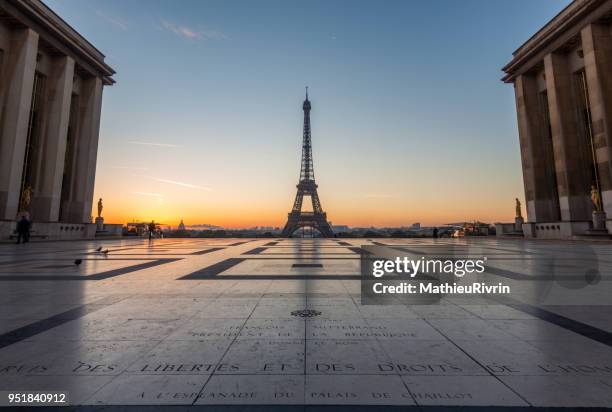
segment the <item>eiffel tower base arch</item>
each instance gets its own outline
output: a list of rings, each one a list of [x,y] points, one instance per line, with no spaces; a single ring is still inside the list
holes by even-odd
[[[334,234],[325,214],[326,213],[292,212],[288,214],[288,220],[281,234],[282,237],[289,237],[299,229],[309,227],[316,230],[325,238],[333,238]]]

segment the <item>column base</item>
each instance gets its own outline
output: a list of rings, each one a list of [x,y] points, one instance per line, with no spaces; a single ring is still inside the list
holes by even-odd
[[[95,219],[96,231],[100,232],[103,231],[104,231],[104,218],[102,217],[96,217]]]
[[[55,222],[48,223],[44,222],[33,222],[31,229],[31,240],[64,240],[91,239],[95,238],[96,228],[95,224],[79,224]],[[16,222],[0,222],[0,241],[9,241],[15,238],[15,234]]]
[[[603,230],[607,232],[606,225],[606,212],[600,211],[593,211],[592,215],[593,225],[593,230]]]
[[[498,237],[523,237],[524,235],[522,224],[518,227],[516,222],[514,223],[495,223],[496,235]]]
[[[593,229],[594,225],[592,221],[552,222],[547,222],[527,223],[522,226],[525,233],[526,237],[532,238],[547,239],[582,240],[600,240],[610,238],[610,235],[605,227],[605,218],[603,229]]]
[[[523,228],[522,227],[524,223],[524,219],[521,217],[516,217],[514,227],[516,232],[523,232]]]

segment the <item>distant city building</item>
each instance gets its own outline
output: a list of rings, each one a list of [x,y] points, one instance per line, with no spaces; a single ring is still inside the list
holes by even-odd
[[[518,49],[513,54],[513,58],[503,69],[505,82],[514,83],[526,203],[527,222],[521,226],[527,237],[567,238],[590,233],[597,216],[603,216],[602,225],[605,233],[605,214],[594,214],[594,203],[603,203],[601,212],[607,213],[607,230],[611,230],[612,204],[612,91],[612,2],[608,0],[576,0],[571,3]],[[509,194],[509,208],[511,211],[513,194]]]
[[[333,225],[331,226],[334,233],[347,232],[350,230],[349,226],[345,225]]]
[[[140,222],[128,222],[125,226],[125,228],[124,235],[131,236],[142,236],[147,231],[148,223]]]
[[[257,226],[252,229],[252,230],[259,231],[272,231],[276,229],[272,226]]]
[[[189,227],[195,230],[219,230],[224,229],[223,227],[209,224],[194,224]]]
[[[7,238],[12,231],[17,216],[27,215],[34,222],[32,229],[35,235],[53,238],[93,237],[96,229],[91,218],[103,86],[114,84],[114,70],[105,63],[105,56],[43,3],[38,0],[0,0],[0,239]]]
[[[419,230],[421,228],[421,224],[417,222],[418,223],[414,223],[408,228],[414,230]]]
[[[186,229],[183,221],[182,218],[178,226],[178,230],[181,231],[185,231]]]

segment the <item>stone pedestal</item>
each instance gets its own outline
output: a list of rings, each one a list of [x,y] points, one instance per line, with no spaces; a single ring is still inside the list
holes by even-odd
[[[592,215],[593,223],[593,229],[596,230],[607,230],[606,227],[606,212],[600,211],[593,211]]]
[[[104,229],[104,221],[103,217],[96,217],[95,220],[96,227],[96,231],[103,231]]]
[[[522,232],[523,230],[522,228],[524,223],[524,219],[521,217],[516,217],[515,220],[514,226],[514,230],[517,232]]]

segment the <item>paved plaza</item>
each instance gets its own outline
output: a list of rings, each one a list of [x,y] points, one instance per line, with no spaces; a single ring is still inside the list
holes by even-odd
[[[483,239],[176,239],[49,242],[0,245],[0,388],[7,390],[67,390],[73,405],[331,405],[565,406],[612,407],[612,309],[601,303],[612,299],[609,287],[612,271],[612,250],[609,244]],[[374,306],[360,304],[360,254],[366,245],[384,245],[415,256],[449,253],[487,257],[485,277],[489,282],[511,282],[519,291],[504,302],[448,296],[436,305],[396,305]],[[537,305],[538,284],[563,301]]]

